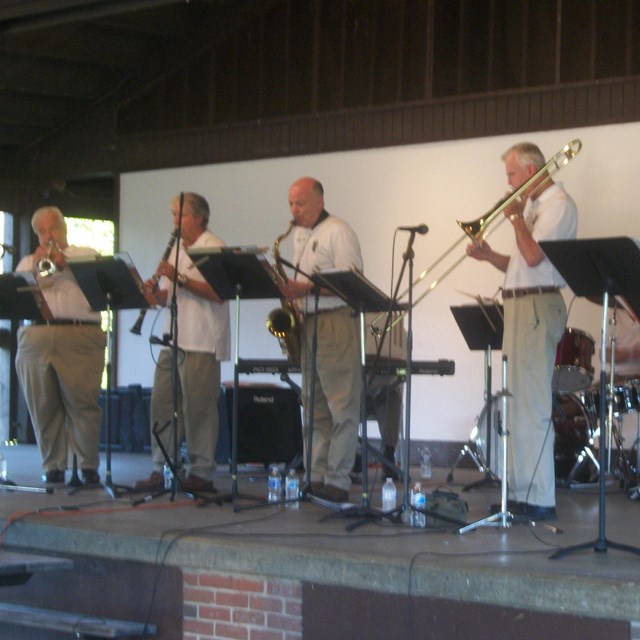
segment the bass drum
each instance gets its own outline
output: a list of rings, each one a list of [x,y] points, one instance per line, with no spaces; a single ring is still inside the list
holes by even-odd
[[[593,433],[591,422],[583,405],[573,394],[554,394],[552,417],[554,432],[554,454],[556,479],[560,481],[590,482],[591,470],[587,460],[582,464],[583,452],[590,444]],[[486,404],[476,420],[476,425],[472,433],[472,440],[475,444],[477,457],[483,466],[490,469],[498,478],[502,477],[502,466],[503,444],[499,433],[501,422],[501,400],[494,398],[491,405],[491,437],[488,443],[487,433]]]
[[[588,457],[583,454],[591,445],[594,431],[592,422],[582,402],[572,394],[554,394],[552,416],[555,438],[554,447],[555,469],[556,479],[561,481],[578,482],[590,482],[593,469]]]

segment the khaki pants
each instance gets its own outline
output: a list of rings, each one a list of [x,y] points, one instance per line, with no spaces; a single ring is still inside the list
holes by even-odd
[[[361,385],[359,362],[359,342],[358,319],[352,316],[351,310],[347,307],[319,314],[317,320],[318,343],[317,348],[311,462],[311,481],[322,482],[348,490],[351,484],[350,473],[354,463],[357,446],[360,409]],[[302,360],[303,382],[303,406],[309,407],[312,355],[313,328],[314,316],[309,314],[305,321]],[[309,426],[305,418],[305,447],[307,442],[306,430]]]

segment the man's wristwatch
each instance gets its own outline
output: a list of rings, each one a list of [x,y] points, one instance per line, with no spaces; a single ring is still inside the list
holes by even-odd
[[[185,287],[187,284],[188,279],[186,275],[178,273],[177,277],[176,278],[177,285],[180,287]]]

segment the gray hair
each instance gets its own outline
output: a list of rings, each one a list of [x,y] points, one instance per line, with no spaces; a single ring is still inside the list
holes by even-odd
[[[183,195],[184,201],[188,203],[191,209],[193,215],[197,218],[202,218],[204,222],[203,227],[208,225],[210,214],[210,209],[207,200],[202,196],[193,192],[185,192]]]
[[[62,227],[66,227],[66,223],[64,215],[60,209],[55,206],[48,205],[39,208],[32,214],[31,221],[31,225],[33,230],[36,235],[38,235],[38,231],[36,227],[37,220],[43,215],[50,213],[54,214],[58,219]]]
[[[546,163],[545,158],[538,146],[529,142],[521,142],[512,146],[502,154],[501,159],[504,161],[511,152],[515,152],[518,163],[522,167],[533,165],[538,170],[542,168]]]

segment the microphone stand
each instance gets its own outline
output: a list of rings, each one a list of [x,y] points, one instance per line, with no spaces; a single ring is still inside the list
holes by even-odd
[[[406,352],[405,404],[405,447],[403,453],[403,501],[400,510],[400,514],[410,513],[412,506],[409,499],[409,486],[410,480],[409,471],[411,442],[410,438],[411,430],[411,422],[412,362],[413,336],[413,274],[415,253],[413,249],[416,232],[414,229],[410,234],[406,249],[403,255],[403,264],[400,272],[394,297],[395,301],[405,268],[408,264],[408,277],[409,281],[408,292],[407,323]]]

